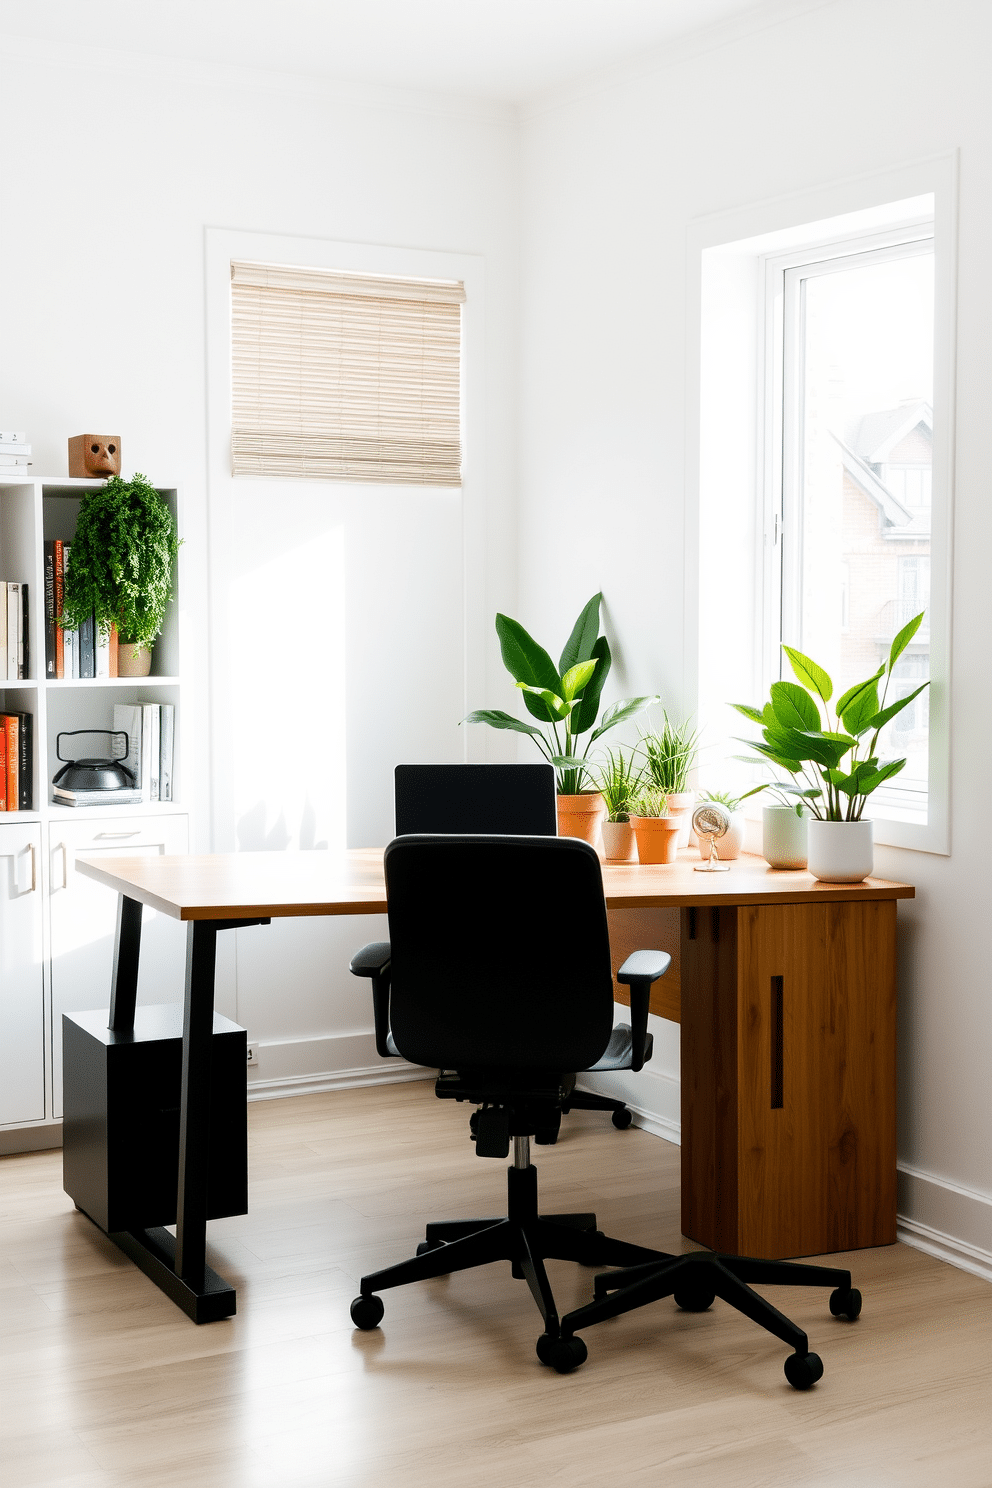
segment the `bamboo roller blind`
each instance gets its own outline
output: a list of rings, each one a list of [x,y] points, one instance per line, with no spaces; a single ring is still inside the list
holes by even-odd
[[[462,283],[390,278],[245,262],[232,262],[232,351],[233,373],[232,466],[233,474],[285,475],[337,480],[456,486],[461,482],[459,403]]]

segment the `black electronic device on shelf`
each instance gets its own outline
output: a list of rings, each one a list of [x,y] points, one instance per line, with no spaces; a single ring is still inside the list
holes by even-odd
[[[56,741],[56,756],[63,764],[52,780],[53,796],[56,803],[67,805],[98,804],[103,802],[123,804],[141,800],[141,794],[132,771],[117,757],[67,759],[61,755],[61,742],[63,738],[87,734],[100,734],[124,740],[124,754],[126,758],[129,748],[129,738],[126,732],[100,729],[84,729],[59,732]]]

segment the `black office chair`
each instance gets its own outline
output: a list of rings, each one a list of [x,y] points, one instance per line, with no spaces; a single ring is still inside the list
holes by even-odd
[[[548,763],[524,764],[401,764],[394,768],[395,835],[469,833],[557,836],[556,782],[554,768]],[[623,1100],[575,1088],[561,1107],[561,1115],[575,1109],[609,1112],[614,1126],[620,1131],[630,1127],[634,1117]],[[615,1051],[608,1051],[596,1072],[612,1071],[628,1067],[614,1060]],[[540,1145],[553,1144],[559,1131],[557,1127],[536,1137]]]
[[[352,972],[372,979],[377,1050],[441,1069],[435,1094],[480,1106],[476,1145],[480,1156],[506,1157],[513,1137],[506,1217],[430,1223],[415,1258],[362,1278],[360,1294],[351,1305],[352,1320],[359,1329],[375,1329],[384,1313],[380,1290],[504,1259],[511,1261],[512,1275],[526,1279],[545,1322],[536,1346],[539,1360],[566,1374],[588,1357],[577,1329],[669,1293],[686,1310],[703,1310],[718,1295],[795,1349],[785,1368],[790,1384],[805,1389],[823,1374],[819,1357],[809,1352],[807,1336],[746,1284],[748,1280],[834,1287],[830,1311],[853,1318],[861,1308],[848,1271],[701,1253],[673,1256],[604,1236],[591,1213],[540,1217],[529,1137],[559,1120],[576,1071],[592,1068],[615,1037],[608,933],[599,861],[589,845],[574,839],[452,835],[403,837],[388,845],[385,856],[390,942],[365,947],[352,961]],[[650,986],[667,970],[671,958],[659,951],[638,951],[628,958],[618,975],[632,998],[627,1067],[637,1071],[651,1053],[647,1023]],[[543,1261],[551,1258],[624,1268],[597,1278],[594,1302],[559,1319]]]

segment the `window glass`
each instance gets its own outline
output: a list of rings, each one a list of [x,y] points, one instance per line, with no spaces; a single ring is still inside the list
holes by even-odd
[[[786,387],[786,420],[793,417],[793,479],[783,479],[783,638],[828,668],[838,692],[872,674],[887,657],[892,639],[908,620],[929,606],[932,447],[934,262],[931,246],[916,244],[788,270],[785,296],[792,295],[795,332],[794,387]],[[925,822],[928,767],[926,692],[888,726],[880,740],[882,757],[907,756],[905,771],[870,799],[869,812]],[[887,702],[912,690],[929,675],[929,622],[926,618],[894,672]]]

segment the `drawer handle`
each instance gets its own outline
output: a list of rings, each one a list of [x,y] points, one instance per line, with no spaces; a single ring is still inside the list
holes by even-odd
[[[125,839],[140,835],[140,828],[135,830],[123,832],[113,832],[105,831],[95,834],[94,840],[117,839]]]
[[[62,860],[62,879],[61,884],[56,886],[54,882],[54,874],[51,875],[52,881],[50,892],[54,892],[57,888],[66,889],[68,880],[68,852],[66,843],[63,841],[56,844],[52,850],[53,856],[55,852],[61,852]]]
[[[31,875],[30,892],[35,892],[37,887],[37,864],[35,847],[33,843],[29,843],[28,850],[30,854],[31,866]]]

